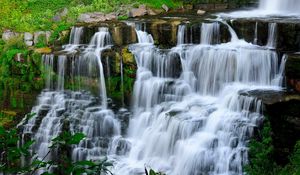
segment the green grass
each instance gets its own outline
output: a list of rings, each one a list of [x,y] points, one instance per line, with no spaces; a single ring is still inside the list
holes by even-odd
[[[6,29],[11,29],[18,32],[24,32],[26,31],[31,32],[39,30],[51,30],[61,23],[68,23],[75,24],[77,16],[81,13],[95,11],[108,12],[119,12],[122,6],[123,8],[123,13],[131,7],[135,7],[141,4],[145,4],[150,7],[155,8],[160,8],[164,4],[171,8],[180,7],[182,3],[178,0],[21,0],[0,0],[0,33]],[[68,15],[59,22],[54,22],[53,18],[56,14],[65,8],[69,9],[68,10]],[[125,14],[121,14],[124,16]]]

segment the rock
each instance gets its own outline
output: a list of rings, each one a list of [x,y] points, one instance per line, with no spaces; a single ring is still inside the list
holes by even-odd
[[[116,20],[117,19],[117,15],[114,13],[110,13],[106,15],[105,14],[106,20],[110,21],[111,20]]]
[[[65,8],[61,11],[60,11],[57,13],[56,14],[53,18],[53,21],[57,22],[62,20],[62,18],[67,16],[68,12],[68,10],[69,9]]]
[[[24,35],[24,40],[27,41],[32,41],[33,39],[33,34],[29,33],[30,32],[25,32]]]
[[[77,20],[79,22],[84,22],[88,20],[89,18],[90,20],[90,15],[88,14],[80,14],[80,15]]]
[[[8,41],[19,36],[21,34],[11,31],[12,30],[8,30],[4,31],[2,35],[2,39],[5,41]]]
[[[193,9],[193,5],[189,4],[188,4],[184,6],[184,9],[188,10],[192,10]]]
[[[139,8],[134,8],[129,11],[128,16],[129,17],[138,17],[143,16],[147,14],[147,10],[145,5],[140,5]]]
[[[153,16],[159,14],[157,13],[153,10],[150,8],[147,9],[147,14]]]
[[[14,59],[17,63],[18,62],[24,63],[25,61],[24,55],[22,53],[17,53],[14,57]]]
[[[33,41],[25,41],[26,46],[33,46]]]
[[[78,22],[86,23],[88,24],[97,23],[105,21],[115,20],[117,18],[116,14],[112,13],[105,15],[104,13],[98,12],[94,12],[92,13],[88,13],[82,14],[77,18]]]
[[[202,10],[197,10],[197,15],[203,15],[207,12],[206,11]]]
[[[300,92],[300,54],[289,54],[287,58],[285,69],[286,71],[286,80],[287,78],[288,87],[298,92]]]
[[[36,44],[40,41],[38,41],[40,37],[45,37],[46,39],[46,33],[43,31],[38,31],[34,33],[34,44]]]
[[[34,52],[42,54],[48,54],[52,52],[52,50],[50,48],[46,47],[44,48],[39,48],[34,50]]]
[[[169,7],[167,5],[163,4],[162,7],[167,13],[169,11]]]

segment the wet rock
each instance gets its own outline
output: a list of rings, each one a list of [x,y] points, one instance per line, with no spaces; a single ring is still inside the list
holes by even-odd
[[[4,31],[2,35],[2,39],[5,41],[8,41],[14,38],[16,38],[21,34],[11,31],[12,30],[7,30],[5,31]]]
[[[34,52],[42,54],[48,54],[52,52],[51,48],[47,47],[43,48],[39,48],[34,50]]]
[[[163,8],[167,13],[169,11],[169,7],[165,4],[163,4],[162,6],[162,10]]]
[[[158,15],[159,13],[154,10],[150,8],[147,9],[147,14],[151,16]]]
[[[29,33],[30,32],[25,32],[24,35],[24,40],[27,41],[32,41],[33,39],[33,34]]]
[[[147,10],[145,5],[140,5],[139,8],[134,8],[129,11],[128,16],[129,17],[138,17],[143,16],[147,14]]]
[[[207,12],[206,11],[202,10],[197,10],[197,15],[203,15]]]
[[[62,20],[62,18],[66,17],[68,13],[69,12],[67,8],[65,8],[61,11],[60,11],[57,13],[56,14],[53,18],[53,21],[57,22]]]
[[[99,12],[94,12],[90,13],[86,13],[82,14],[78,17],[77,21],[81,23],[92,24],[93,24],[106,21],[115,20],[117,18],[116,14],[112,13],[108,14],[106,14]]]
[[[268,117],[270,121],[273,134],[272,135],[275,151],[275,158],[276,162],[280,164],[280,165],[288,163],[288,157],[293,150],[294,145],[300,138],[299,132],[300,132],[300,93],[292,93],[273,91],[249,91],[246,96],[251,96],[256,98],[262,101],[263,105],[263,114]],[[246,95],[244,92],[240,95]]]
[[[106,20],[110,21],[111,20],[116,20],[117,18],[116,14],[112,13],[110,13],[106,15],[105,14]]]
[[[34,33],[34,41],[33,39],[34,45],[35,45],[42,42],[42,44],[47,44],[51,35],[51,32],[49,31],[38,31]]]
[[[25,59],[23,54],[22,53],[18,53],[14,56],[14,60],[17,62],[23,62],[21,63],[25,62]]]
[[[287,60],[285,69],[286,71],[286,76],[288,87],[294,90],[295,91],[300,92],[300,54],[289,54]]]

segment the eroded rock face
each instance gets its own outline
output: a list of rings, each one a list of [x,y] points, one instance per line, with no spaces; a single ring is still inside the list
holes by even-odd
[[[294,90],[295,91],[300,93],[300,53],[296,54],[289,54],[287,58],[286,67],[286,75],[287,83],[288,87]]]
[[[272,136],[275,152],[275,161],[281,165],[285,165],[288,161],[288,157],[293,151],[294,146],[296,142],[300,139],[300,93],[292,93],[273,91],[250,91],[246,92],[242,92],[241,95],[255,97],[263,102],[263,114],[270,120],[272,132],[273,132]]]
[[[140,5],[139,8],[134,8],[129,11],[128,16],[129,17],[138,17],[143,16],[147,14],[147,9],[145,5]]]
[[[113,13],[106,14],[99,12],[93,12],[91,13],[85,13],[80,15],[77,20],[79,21],[77,22],[83,23],[90,24],[102,22],[107,21],[114,20],[118,17]]]
[[[5,41],[8,41],[19,36],[20,36],[20,34],[12,31],[11,30],[7,30],[5,31],[4,31],[2,35],[2,39]]]

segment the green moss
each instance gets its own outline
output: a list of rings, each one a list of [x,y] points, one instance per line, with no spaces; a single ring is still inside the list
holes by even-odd
[[[248,175],[298,175],[300,172],[300,140],[295,146],[295,151],[290,156],[290,163],[283,167],[281,167],[275,162],[274,157],[274,149],[272,137],[272,132],[270,123],[268,119],[265,119],[264,125],[262,129],[259,133],[257,139],[252,139],[249,145],[249,159],[250,161],[248,165],[246,165],[245,170]]]

